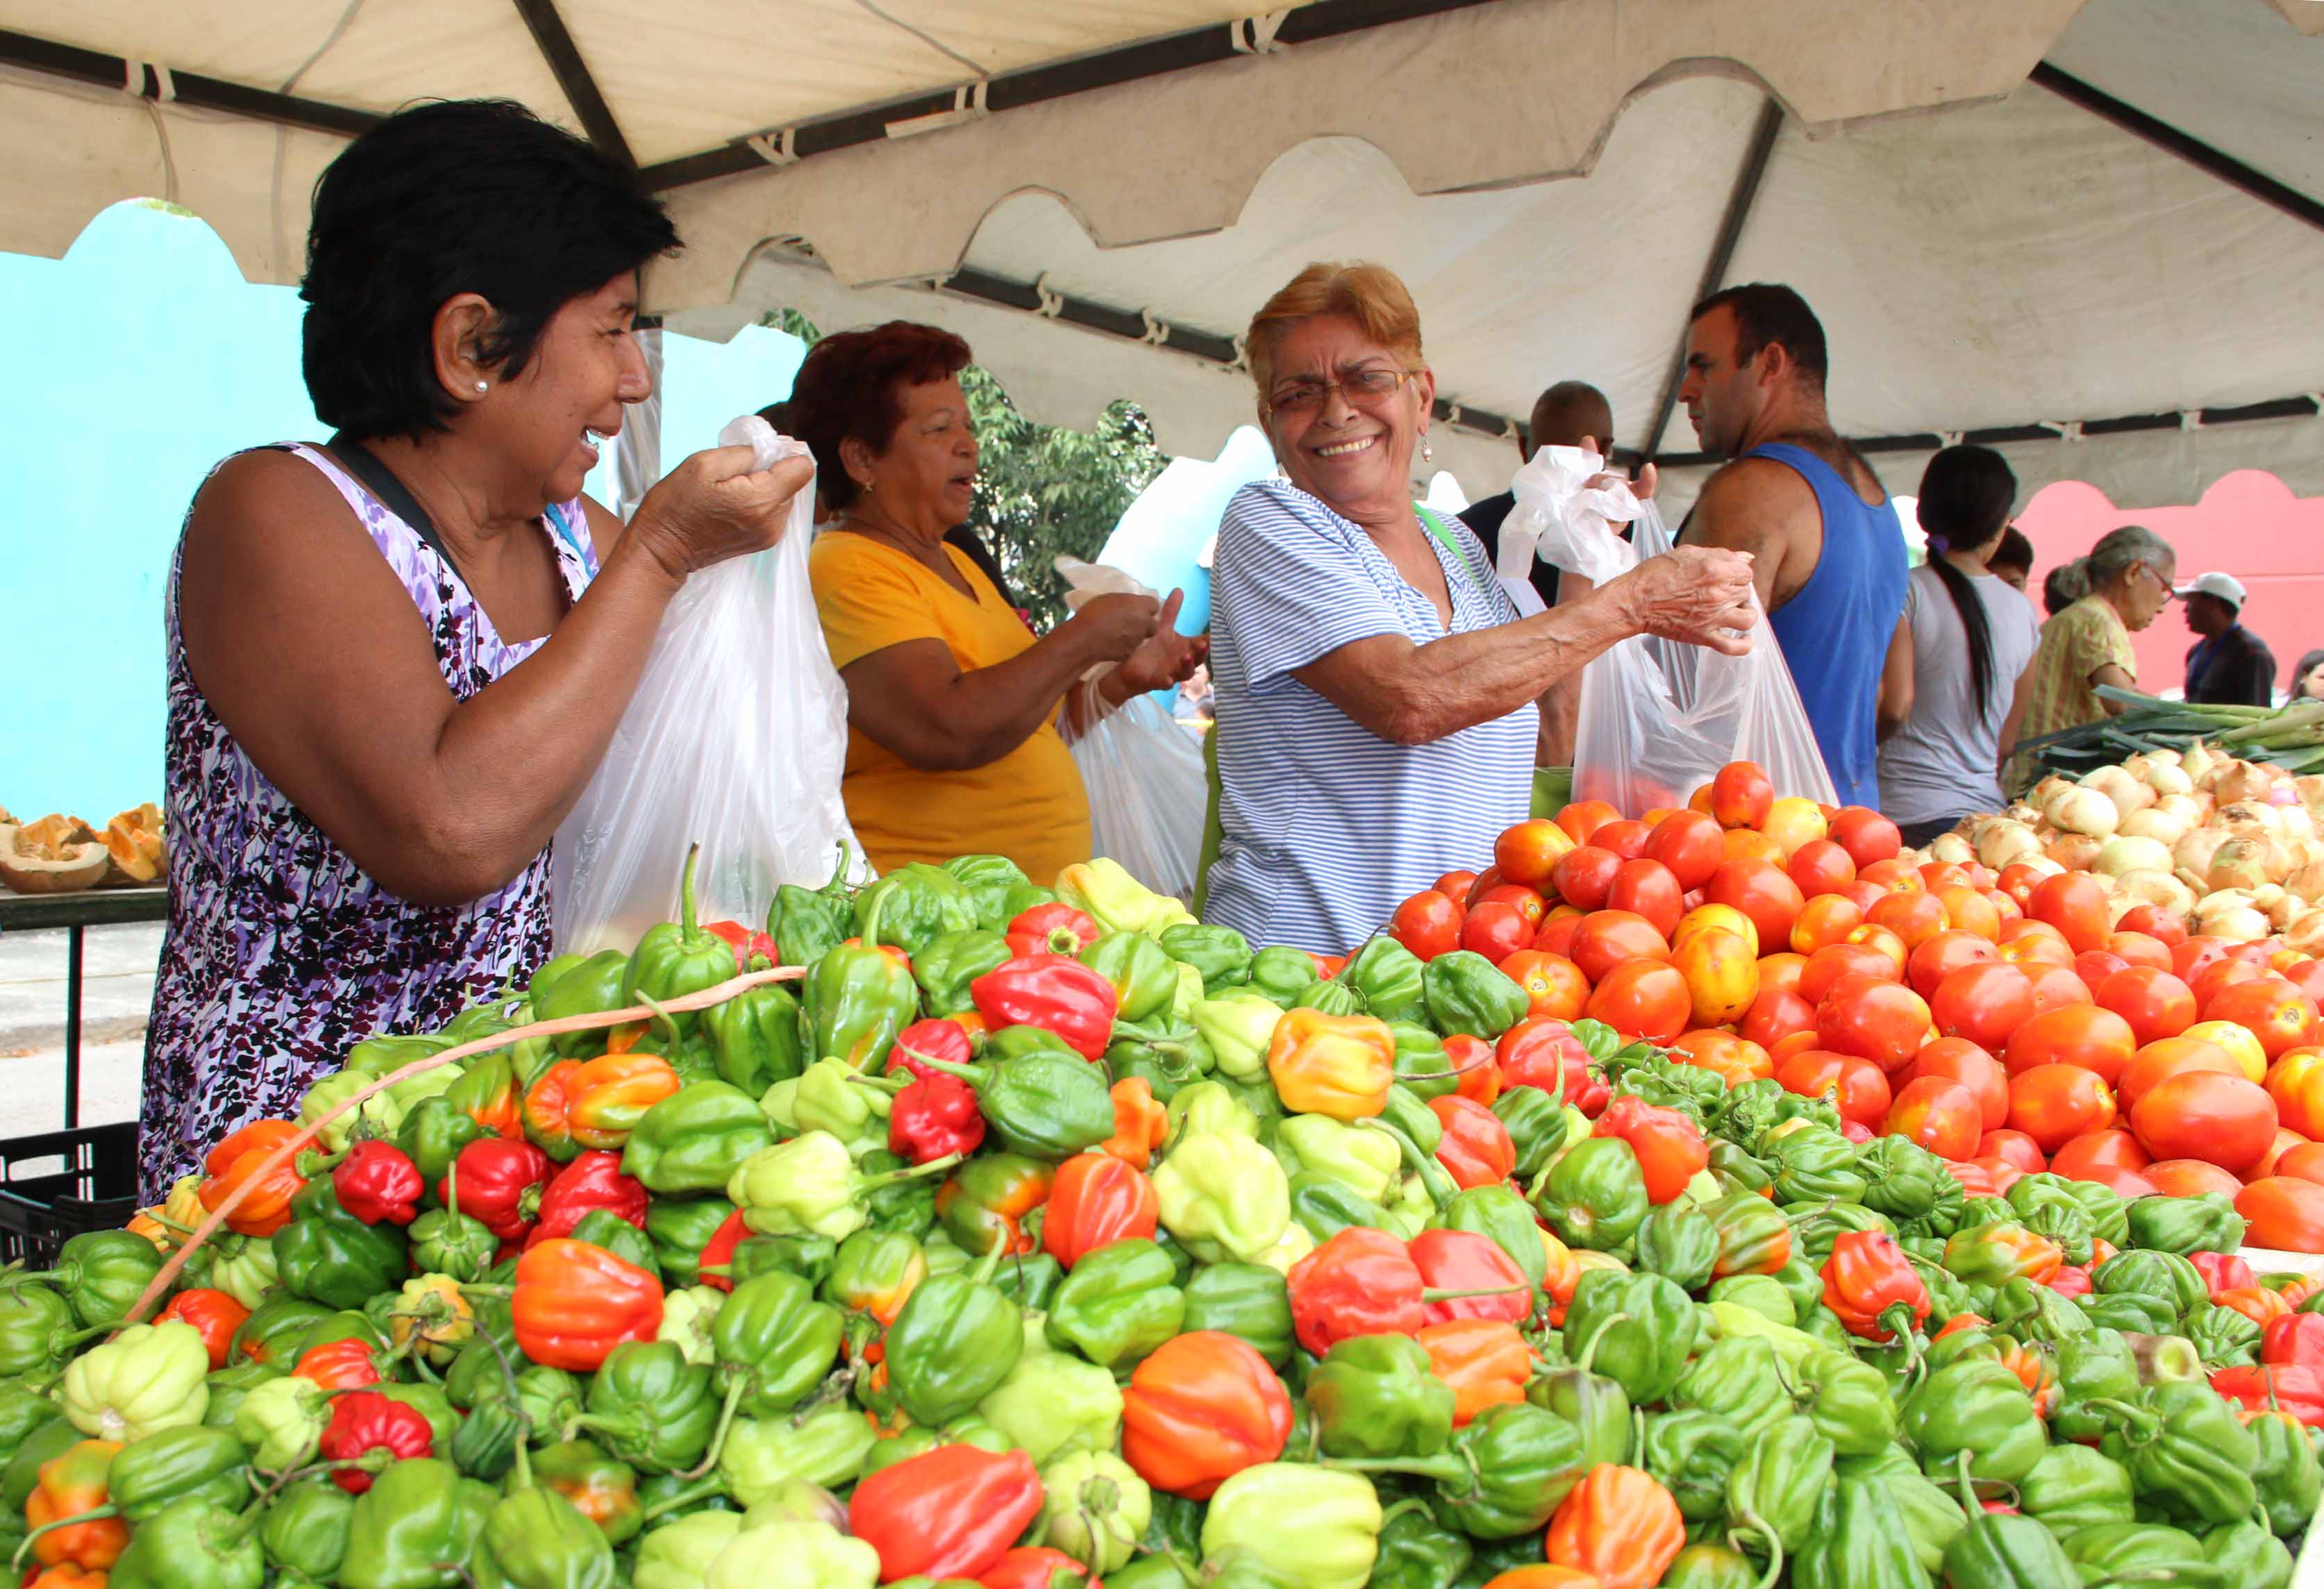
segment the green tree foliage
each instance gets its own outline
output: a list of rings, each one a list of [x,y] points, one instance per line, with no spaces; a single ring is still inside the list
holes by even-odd
[[[1109,405],[1093,432],[1038,424],[1022,416],[991,373],[973,364],[961,373],[980,447],[979,473],[970,524],[1001,564],[1016,598],[1028,605],[1037,627],[1045,630],[1066,616],[1063,583],[1053,567],[1060,554],[1094,560],[1121,514],[1168,463],[1142,409],[1124,399]],[[821,334],[806,317],[788,309],[769,315],[762,323],[813,344]]]

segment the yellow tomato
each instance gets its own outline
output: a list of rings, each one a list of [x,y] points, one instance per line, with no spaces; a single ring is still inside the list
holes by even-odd
[[[2210,1042],[2225,1051],[2239,1063],[2249,1080],[2256,1084],[2264,1082],[2268,1069],[2265,1052],[2257,1036],[2240,1024],[2224,1020],[2198,1022],[2180,1035]]]
[[[1731,905],[1712,904],[1696,907],[1683,917],[1672,939],[1674,950],[1683,947],[1692,938],[1705,932],[1720,932],[1731,933],[1742,939],[1757,959],[1760,951],[1757,927],[1751,918]]]
[[[1775,800],[1759,831],[1775,842],[1786,861],[1805,843],[1828,837],[1828,823],[1818,804],[1803,797],[1791,796]]]
[[[1672,962],[1686,982],[1694,1024],[1699,1026],[1720,1026],[1740,1019],[1759,995],[1760,968],[1753,947],[1737,933],[1713,930],[1696,932],[1674,952]]]

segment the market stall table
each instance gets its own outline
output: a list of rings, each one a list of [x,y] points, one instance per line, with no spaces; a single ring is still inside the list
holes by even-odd
[[[62,930],[68,933],[66,1011],[64,1031],[65,1078],[64,1126],[68,1132],[78,1128],[79,1109],[81,1024],[85,932],[88,927],[161,921],[167,917],[167,887],[158,885],[100,889],[58,895],[22,895],[0,886],[0,932]]]

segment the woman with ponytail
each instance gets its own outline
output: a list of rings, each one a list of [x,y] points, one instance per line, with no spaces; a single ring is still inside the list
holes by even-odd
[[[1921,481],[1917,518],[1928,537],[1928,560],[1910,576],[1905,611],[1888,655],[1880,693],[1879,785],[1884,813],[1897,822],[1908,845],[1922,846],[1969,813],[2002,808],[1997,770],[2014,746],[2039,638],[2039,624],[2026,598],[1987,570],[1987,559],[2000,544],[2015,499],[2016,480],[2001,455],[1985,447],[1956,445],[1934,455]]]

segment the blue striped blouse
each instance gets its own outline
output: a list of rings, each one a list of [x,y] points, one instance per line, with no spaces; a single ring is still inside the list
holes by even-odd
[[[1208,881],[1206,919],[1239,929],[1256,945],[1287,943],[1323,952],[1351,951],[1387,922],[1400,901],[1449,869],[1488,866],[1498,833],[1528,814],[1538,716],[1534,704],[1424,746],[1400,747],[1372,734],[1294,676],[1294,671],[1356,639],[1397,633],[1420,645],[1446,636],[1430,601],[1404,579],[1363,529],[1280,478],[1247,485],[1229,503],[1214,548],[1212,669],[1216,693],[1222,844]],[[1446,521],[1465,558],[1430,537],[1452,597],[1454,634],[1489,629],[1517,618],[1477,538],[1455,519]]]

